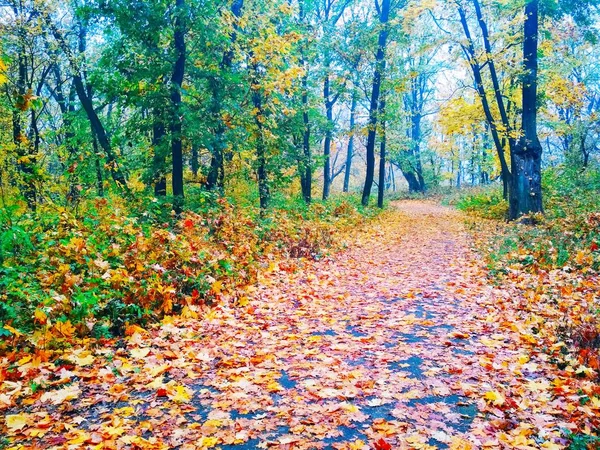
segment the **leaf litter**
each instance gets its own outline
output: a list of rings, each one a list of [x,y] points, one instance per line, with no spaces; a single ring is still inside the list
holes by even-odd
[[[365,230],[356,232],[347,251],[319,261],[302,260],[302,270],[293,270],[284,262],[273,264],[261,275],[260,283],[246,293],[244,305],[224,303],[209,309],[191,307],[186,317],[169,317],[147,331],[137,327],[130,336],[104,347],[81,346],[67,351],[60,359],[50,363],[34,356],[0,363],[0,410],[5,418],[0,425],[7,449],[105,448],[110,449],[240,449],[263,448],[300,449],[385,449],[566,448],[565,433],[597,429],[600,404],[593,368],[576,374],[556,367],[536,334],[538,317],[514,306],[525,300],[516,288],[491,286],[459,213],[429,202],[401,202]]]

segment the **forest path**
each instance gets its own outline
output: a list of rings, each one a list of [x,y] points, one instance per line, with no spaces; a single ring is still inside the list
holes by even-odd
[[[249,292],[247,306],[217,307],[189,320],[167,319],[160,326],[122,341],[118,348],[97,350],[96,359],[106,358],[105,367],[77,380],[77,398],[67,406],[59,400],[56,406],[35,404],[27,410],[31,414],[49,413],[52,420],[72,424],[72,428],[35,437],[31,448],[49,448],[53,445],[104,444],[102,448],[187,449],[220,447],[224,449],[285,448],[301,449],[318,448],[353,449],[442,448],[467,449],[481,447],[485,424],[476,411],[487,406],[483,394],[492,389],[490,377],[480,358],[490,350],[478,338],[487,326],[485,303],[493,293],[482,272],[482,264],[473,252],[460,213],[428,202],[409,201],[399,203],[369,230],[360,232],[352,247],[334,257],[306,263],[303,271],[286,270],[285,263],[271,265],[258,287]]]

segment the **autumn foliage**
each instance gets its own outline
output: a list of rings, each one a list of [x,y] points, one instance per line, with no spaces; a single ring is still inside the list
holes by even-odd
[[[0,304],[0,332],[4,337],[1,350],[32,349],[52,350],[64,347],[75,337],[109,338],[129,333],[168,314],[194,315],[189,306],[245,302],[245,289],[256,282],[258,270],[268,268],[275,258],[317,258],[337,245],[336,232],[364,220],[354,207],[344,199],[327,206],[318,204],[298,212],[282,209],[273,211],[263,219],[250,210],[232,206],[225,198],[209,204],[197,212],[187,212],[180,220],[164,216],[164,207],[155,200],[143,206],[147,211],[136,218],[122,200],[95,199],[78,217],[71,211],[62,209],[42,215],[42,220],[35,222],[26,215],[4,224],[1,253],[3,298]]]

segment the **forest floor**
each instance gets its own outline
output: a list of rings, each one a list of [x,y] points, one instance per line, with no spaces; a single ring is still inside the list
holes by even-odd
[[[501,306],[516,293],[490,285],[481,259],[476,253],[460,212],[423,201],[398,202],[372,229],[359,232],[348,249],[330,258],[304,262],[303,270],[291,270],[285,262],[271,264],[242,307],[217,306],[209,310],[190,311],[191,318],[166,318],[160,325],[125,338],[112,348],[76,348],[55,371],[41,370],[48,381],[45,392],[33,394],[15,381],[13,393],[0,395],[0,403],[18,395],[18,406],[7,409],[4,430],[7,448],[34,449],[42,448],[247,449],[262,448],[303,449],[384,449],[565,448],[564,430],[570,429],[574,411],[593,415],[596,397],[585,403],[572,395],[576,388],[558,383],[557,369],[542,353],[535,352],[535,338],[517,314]],[[20,361],[20,371],[30,370],[36,361]]]

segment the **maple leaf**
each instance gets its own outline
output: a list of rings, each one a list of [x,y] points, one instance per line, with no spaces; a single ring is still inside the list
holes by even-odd
[[[211,437],[203,436],[198,440],[197,445],[201,448],[211,448],[217,445],[219,441],[219,439],[215,437]]]
[[[25,414],[16,414],[14,415],[7,415],[5,418],[5,423],[7,428],[12,432],[20,431],[28,425],[29,421],[29,415]]]
[[[78,398],[81,393],[78,385],[74,384],[55,391],[48,391],[43,394],[39,400],[43,403],[50,402],[55,405],[58,405],[66,401],[71,400]]]
[[[382,438],[379,439],[379,440],[374,443],[374,449],[377,450],[391,450],[392,448],[391,444],[390,444]]]
[[[177,385],[173,390],[169,389],[167,393],[168,398],[178,403],[186,403],[190,401],[191,397],[191,393],[186,387],[181,385]]]
[[[130,350],[130,353],[132,357],[138,359],[142,359],[146,357],[149,353],[150,352],[150,348],[135,348]]]
[[[53,328],[56,333],[62,337],[68,338],[72,337],[75,331],[75,327],[73,326],[69,320],[68,320],[64,322],[57,322],[55,323]]]
[[[497,391],[489,391],[484,394],[484,399],[489,401],[496,406],[500,406],[504,404],[505,402],[505,398],[502,394]]]
[[[81,354],[73,358],[73,361],[76,365],[81,366],[88,366],[93,364],[95,360],[94,356],[88,353],[84,356]]]
[[[471,450],[474,448],[472,444],[468,441],[464,439],[457,436],[453,438],[450,444],[449,449],[452,450]]]

